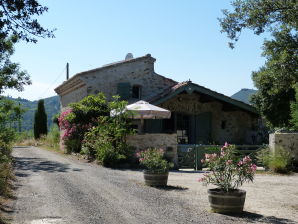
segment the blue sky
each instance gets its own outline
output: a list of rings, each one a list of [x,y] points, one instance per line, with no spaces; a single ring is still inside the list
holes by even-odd
[[[20,63],[21,67],[29,73],[34,84],[26,87],[24,92],[7,91],[6,93],[12,96],[35,100],[55,95],[53,89],[65,80],[65,63],[70,62],[70,76],[83,71],[99,67],[106,64],[124,59],[125,55],[130,52],[136,57],[142,56],[149,53],[156,58],[155,69],[157,73],[178,81],[190,80],[198,84],[229,96],[243,88],[254,88],[251,79],[251,72],[256,70],[263,65],[265,60],[261,56],[261,49],[264,36],[256,36],[250,31],[243,32],[235,49],[231,50],[228,46],[228,39],[225,34],[220,33],[220,27],[217,18],[222,16],[221,9],[230,8],[230,0],[190,0],[186,1],[178,0],[89,0],[82,1],[76,0],[55,0],[47,1],[43,0],[39,3],[49,6],[49,12],[38,18],[42,25],[48,28],[56,28],[56,39],[40,39],[37,44],[18,43],[15,48],[15,53],[12,60]]]

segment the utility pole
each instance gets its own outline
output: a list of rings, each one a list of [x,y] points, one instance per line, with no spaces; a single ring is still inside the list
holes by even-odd
[[[66,66],[66,80],[70,79],[69,78],[69,63],[67,63]]]

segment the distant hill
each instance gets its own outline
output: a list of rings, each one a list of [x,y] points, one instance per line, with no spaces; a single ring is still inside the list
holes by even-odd
[[[23,109],[24,108],[28,110],[23,114],[22,125],[22,130],[32,130],[33,126],[34,114],[37,108],[37,102],[39,101],[32,101],[25,99],[17,98],[13,98],[7,97],[10,99],[23,105]],[[59,97],[57,96],[52,96],[54,97],[45,98],[44,100],[45,108],[47,115],[48,119],[47,120],[48,130],[52,125],[52,117],[60,112],[60,106]]]
[[[248,89],[244,88],[242,89],[236,93],[231,96],[231,98],[241,101],[248,104],[251,104],[250,101],[251,96],[257,92],[257,90],[252,89]]]

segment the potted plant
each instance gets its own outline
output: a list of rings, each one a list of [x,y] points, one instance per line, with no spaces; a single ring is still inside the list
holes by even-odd
[[[208,196],[209,202],[211,207],[214,212],[223,213],[238,213],[243,211],[244,204],[246,195],[246,191],[239,189],[243,183],[248,182],[253,182],[254,174],[256,170],[256,165],[252,163],[251,157],[247,156],[240,158],[238,157],[234,145],[230,145],[227,142],[221,149],[219,153],[205,154],[205,158],[201,162],[209,168],[211,172],[205,173],[203,177],[198,180],[202,182],[206,185],[212,184],[218,187],[213,189],[208,189]]]
[[[165,186],[167,185],[168,175],[168,171],[172,166],[173,168],[173,164],[169,162],[164,159],[164,152],[162,149],[150,148],[146,150],[140,152],[136,155],[139,157],[140,166],[141,164],[144,168],[145,166],[144,174],[145,184],[151,186]]]

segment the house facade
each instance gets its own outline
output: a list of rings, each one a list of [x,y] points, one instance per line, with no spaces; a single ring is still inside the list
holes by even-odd
[[[222,144],[226,141],[236,144],[257,144],[257,139],[256,132],[258,125],[259,116],[256,110],[252,106],[236,100],[189,81],[179,83],[173,80],[157,74],[154,70],[154,62],[157,60],[149,54],[136,58],[129,58],[123,61],[110,64],[91,70],[79,73],[63,83],[55,89],[56,93],[60,96],[62,110],[70,103],[78,101],[89,95],[103,92],[109,101],[115,95],[120,95],[122,99],[126,100],[130,103],[140,100],[144,100],[161,107],[170,110],[172,113],[171,119],[157,120],[145,120],[145,133],[157,135],[161,133],[165,133],[175,137],[177,144]]]

